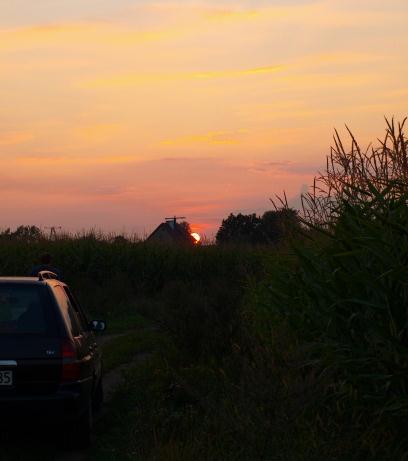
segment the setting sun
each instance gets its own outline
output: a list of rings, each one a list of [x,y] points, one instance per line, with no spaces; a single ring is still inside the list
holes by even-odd
[[[197,233],[193,232],[195,233],[191,233],[191,235],[195,240],[195,242],[193,243],[198,244],[200,242],[201,238],[201,236]]]

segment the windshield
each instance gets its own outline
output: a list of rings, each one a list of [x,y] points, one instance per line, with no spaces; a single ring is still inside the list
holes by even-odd
[[[50,332],[53,324],[51,317],[51,309],[49,296],[45,287],[38,285],[13,284],[0,284],[0,335],[5,334],[46,334]]]

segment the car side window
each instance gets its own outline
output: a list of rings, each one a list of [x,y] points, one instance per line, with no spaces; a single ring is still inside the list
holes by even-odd
[[[62,309],[62,313],[68,326],[74,337],[77,337],[81,335],[81,330],[82,330],[80,321],[77,314],[71,304],[70,301],[62,287],[58,285],[54,288],[54,292],[57,298],[58,302]]]
[[[65,293],[67,296],[72,307],[76,312],[81,325],[83,331],[87,331],[88,329],[89,321],[84,311],[70,290],[67,286],[63,287]]]

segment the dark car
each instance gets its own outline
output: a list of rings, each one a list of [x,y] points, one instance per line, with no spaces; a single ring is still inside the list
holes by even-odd
[[[103,398],[101,354],[97,345],[94,331],[105,330],[105,321],[91,320],[76,300],[66,284],[56,279],[54,274],[45,271],[39,273],[38,277],[0,277],[0,425],[9,427],[16,423],[33,421],[36,425],[40,420],[53,426],[61,426],[66,437],[70,444],[78,447],[87,445],[89,441],[93,414],[101,405]]]

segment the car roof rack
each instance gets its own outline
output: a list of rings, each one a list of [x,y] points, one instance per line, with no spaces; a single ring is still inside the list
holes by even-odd
[[[50,279],[54,279],[58,280],[58,277],[56,273],[50,271],[44,270],[45,271],[40,271],[38,274],[38,280],[41,281],[47,280]]]

